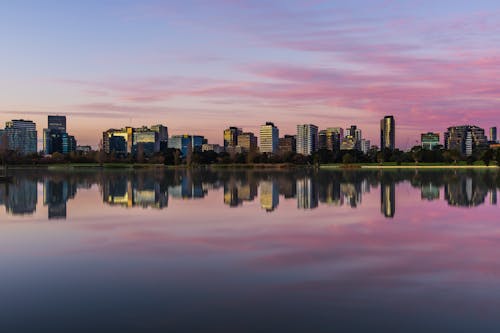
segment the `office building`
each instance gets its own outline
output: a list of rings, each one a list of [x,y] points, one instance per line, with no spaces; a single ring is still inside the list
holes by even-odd
[[[422,133],[421,136],[421,145],[422,149],[430,150],[434,150],[436,148],[440,145],[440,135],[437,133],[427,132],[429,133]]]
[[[361,151],[365,154],[367,154],[369,152],[371,145],[371,141],[366,139],[361,139],[361,143],[360,145]]]
[[[110,129],[104,132],[103,131],[102,147],[104,152],[108,154],[112,153],[121,154],[128,154],[132,153],[133,135],[134,129],[131,127],[127,127],[120,129]]]
[[[66,124],[66,116],[52,115],[48,115],[48,126],[43,131],[43,148],[44,154],[49,155],[55,153],[67,154],[75,151],[77,146],[76,140],[74,136],[68,134]]]
[[[472,155],[473,151],[476,149],[483,148],[487,147],[487,140],[484,129],[477,126],[465,125],[457,126],[449,127],[447,131],[444,135],[444,139],[445,149],[450,150],[455,150],[459,151],[463,155],[468,156]]]
[[[256,151],[257,149],[257,138],[253,133],[249,132],[246,132],[239,134],[237,138],[237,146],[240,147],[241,151],[245,152]]]
[[[318,149],[324,149],[332,151],[336,151],[340,150],[340,147],[343,136],[343,129],[338,127],[331,127],[333,128],[328,128],[319,132],[318,137]]]
[[[296,148],[298,154],[306,155],[310,155],[317,151],[318,147],[318,127],[314,125],[310,124],[306,124],[302,125],[297,125],[297,135]]]
[[[489,137],[489,141],[493,143],[497,143],[498,142],[497,131],[497,127],[491,127],[489,131],[490,136]]]
[[[160,151],[160,147],[159,132],[155,131],[144,126],[145,127],[134,129],[132,137],[132,154],[136,155],[141,153],[145,156],[150,156]]]
[[[33,154],[37,153],[37,134],[36,125],[33,121],[20,119],[21,120],[14,120],[6,122],[5,128],[3,132],[3,144],[8,150],[12,150],[17,152],[23,155]]]
[[[180,150],[183,157],[186,157],[190,153],[194,152],[201,151],[203,144],[207,142],[203,136],[185,134],[183,135],[175,135],[170,137],[168,143],[168,147],[171,148]]]
[[[158,124],[159,125],[155,125],[151,126],[151,130],[156,132],[158,135],[159,147],[160,151],[161,151],[165,152],[168,147],[168,127]]]
[[[296,136],[292,135],[285,135],[285,136],[279,139],[278,146],[280,153],[295,152],[296,152]]]
[[[393,116],[385,116],[380,122],[380,140],[381,144],[380,149],[383,150],[395,150],[395,120]]]
[[[271,122],[266,122],[266,125],[261,125],[260,130],[260,153],[278,153],[279,135],[279,131],[277,127]]]
[[[237,127],[230,127],[224,130],[224,148],[232,147],[236,147],[238,144],[238,136],[242,133],[242,129]]]
[[[224,148],[218,144],[210,144],[206,143],[202,145],[202,147],[201,151],[204,152],[214,152],[218,154],[224,152]]]

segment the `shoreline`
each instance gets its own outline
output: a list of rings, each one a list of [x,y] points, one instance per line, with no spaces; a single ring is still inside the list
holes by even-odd
[[[406,164],[401,165],[391,164],[382,165],[378,164],[351,164],[347,165],[343,164],[324,164],[316,167],[312,165],[303,165],[286,163],[272,164],[209,164],[193,166],[179,165],[117,163],[102,164],[94,163],[62,163],[60,164],[41,164],[19,165],[9,165],[8,170],[38,169],[55,170],[80,170],[84,169],[117,170],[163,169],[170,170],[199,169],[224,170],[252,169],[255,170],[282,170],[299,169],[346,170],[403,169],[486,169],[495,170],[500,168],[495,164],[486,165],[442,164],[438,163],[434,164]]]

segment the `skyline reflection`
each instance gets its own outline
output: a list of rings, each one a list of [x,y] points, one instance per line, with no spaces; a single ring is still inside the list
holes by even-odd
[[[38,191],[39,186],[43,191],[43,205],[47,207],[49,220],[56,219],[67,219],[68,212],[67,201],[78,200],[78,192],[82,189],[88,190],[97,185],[103,203],[107,205],[126,208],[140,207],[144,208],[167,209],[169,205],[169,200],[204,200],[209,193],[220,196],[219,202],[226,207],[237,208],[257,200],[261,209],[271,213],[280,209],[280,200],[295,200],[297,210],[313,210],[321,206],[334,210],[341,207],[361,208],[364,203],[363,197],[379,195],[380,213],[385,217],[391,219],[397,214],[398,191],[402,184],[410,184],[413,191],[419,191],[420,201],[429,202],[444,200],[450,207],[474,207],[486,204],[497,205],[497,193],[500,182],[500,177],[497,171],[450,170],[436,171],[395,170],[387,171],[318,171],[308,170],[262,171],[249,170],[239,171],[183,170],[153,171],[127,171],[53,172],[39,170],[35,172],[15,171],[12,183],[0,183],[0,206],[4,206],[7,214],[15,216],[33,215],[36,211],[39,198]],[[380,188],[377,192],[371,190]]]

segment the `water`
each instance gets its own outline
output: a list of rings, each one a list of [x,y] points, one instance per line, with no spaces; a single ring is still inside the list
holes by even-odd
[[[39,171],[15,171],[13,184],[0,184],[0,332],[333,332],[497,332],[500,322],[497,311],[500,300],[500,211],[497,202],[500,174],[494,171],[288,171],[221,171],[217,172],[157,171]]]

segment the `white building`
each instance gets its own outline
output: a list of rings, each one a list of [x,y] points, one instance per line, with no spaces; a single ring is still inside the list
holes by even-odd
[[[279,131],[277,127],[271,122],[266,122],[266,124],[260,127],[260,153],[278,153],[279,137]]]
[[[296,149],[298,154],[306,155],[310,155],[315,152],[318,148],[318,127],[314,125],[310,124],[306,124],[302,125],[297,125],[297,132]]]

